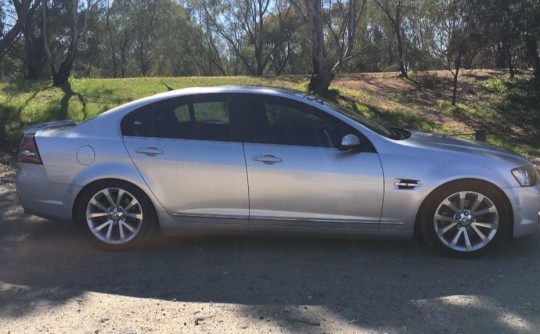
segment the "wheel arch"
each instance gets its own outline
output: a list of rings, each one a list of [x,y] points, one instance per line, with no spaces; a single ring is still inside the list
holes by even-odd
[[[458,179],[450,181],[440,185],[434,189],[425,197],[416,213],[413,236],[415,240],[422,240],[421,225],[421,217],[422,213],[430,203],[429,202],[435,193],[441,191],[447,187],[456,185],[476,183],[490,188],[495,191],[501,196],[508,211],[508,226],[507,237],[513,238],[514,222],[514,215],[513,208],[509,199],[505,192],[499,187],[491,182],[485,180],[474,178],[466,178],[462,179]]]

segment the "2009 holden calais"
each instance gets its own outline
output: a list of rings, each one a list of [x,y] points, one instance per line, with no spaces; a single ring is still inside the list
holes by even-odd
[[[529,161],[512,153],[478,142],[383,127],[337,105],[297,91],[259,87],[224,86],[182,89],[138,100],[108,111],[84,123],[60,122],[42,124],[26,130],[22,142],[16,183],[21,205],[31,214],[55,220],[73,221],[86,226],[90,236],[97,244],[109,249],[125,249],[138,245],[157,229],[164,233],[210,233],[235,230],[252,231],[302,232],[404,238],[421,237],[436,250],[456,256],[471,256],[491,248],[504,238],[524,236],[539,231],[540,190],[535,169]]]

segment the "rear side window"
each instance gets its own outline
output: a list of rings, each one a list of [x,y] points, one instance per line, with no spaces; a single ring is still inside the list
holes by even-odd
[[[229,105],[225,96],[220,94],[177,98],[146,105],[132,112],[123,119],[121,126],[123,136],[148,137],[160,138],[229,141],[233,140],[231,133],[229,113]]]

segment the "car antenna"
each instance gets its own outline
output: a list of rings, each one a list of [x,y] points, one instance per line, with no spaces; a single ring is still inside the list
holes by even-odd
[[[161,81],[163,85],[165,85],[168,91],[172,91],[175,89],[173,88],[168,85],[163,81]]]

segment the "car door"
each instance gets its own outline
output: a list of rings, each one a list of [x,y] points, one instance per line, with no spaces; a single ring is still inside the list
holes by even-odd
[[[300,102],[285,98],[256,96],[249,99],[248,115],[244,116],[248,123],[247,139],[244,147],[248,176],[250,200],[250,224],[307,226],[312,227],[333,227],[378,228],[383,200],[383,175],[379,158],[370,142],[353,128],[323,111]],[[349,133],[360,137],[364,145],[357,151],[340,151],[335,147],[342,137]]]
[[[134,163],[156,197],[168,212],[177,219],[186,222],[206,222],[210,218],[212,223],[248,223],[249,204],[243,144],[237,138],[233,120],[235,111],[230,108],[229,100],[226,94],[208,94],[186,97],[179,97],[145,106],[126,116],[121,124],[125,145]]]

